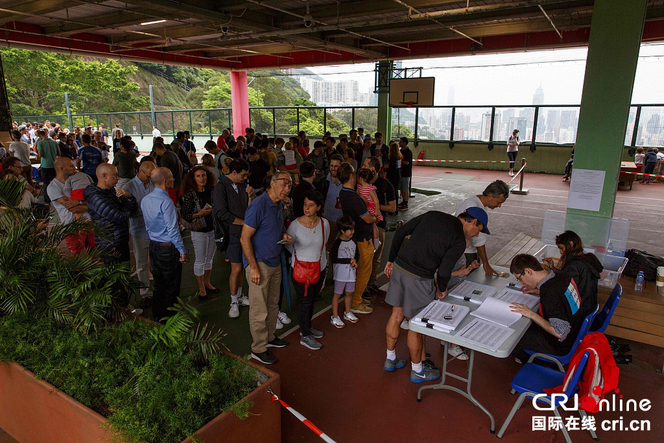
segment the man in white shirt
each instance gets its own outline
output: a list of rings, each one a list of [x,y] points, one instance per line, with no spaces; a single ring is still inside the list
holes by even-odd
[[[153,126],[152,137],[153,135],[153,144],[156,139],[156,138],[161,137],[161,133],[157,128],[156,126]]]
[[[29,184],[32,184],[32,168],[30,158],[30,148],[28,144],[23,141],[23,137],[18,130],[13,130],[11,135],[14,141],[9,145],[9,153],[13,156],[20,160],[22,169],[22,175],[25,177]],[[25,132],[25,127],[22,128]]]

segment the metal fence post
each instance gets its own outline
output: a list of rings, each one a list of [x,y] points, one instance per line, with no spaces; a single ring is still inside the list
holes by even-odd
[[[273,136],[276,137],[276,109],[274,108],[272,108],[273,122]]]
[[[297,107],[297,119],[296,117],[297,125],[297,132],[299,135],[300,129],[300,109],[301,108]]]
[[[176,136],[176,132],[174,122],[174,111],[171,110],[170,112],[171,114],[171,119],[172,125],[173,135],[174,139]]]
[[[352,107],[351,110],[351,129],[355,129],[356,128],[355,121],[355,107]]]
[[[191,111],[189,111],[189,115],[190,131],[190,136],[192,140],[194,138],[194,134],[192,120],[192,115]]]
[[[522,166],[521,170],[519,172],[520,174],[519,189],[514,188],[510,191],[514,194],[523,195],[527,195],[529,191],[528,189],[524,189],[523,187],[524,179],[525,172],[526,158],[522,158],[521,162]]]
[[[138,119],[139,127],[138,125],[139,130],[139,134],[141,138],[142,141],[143,137],[142,128],[141,118],[141,114],[139,111],[138,115]]]
[[[209,130],[209,134],[211,140],[213,137],[212,131],[211,114],[211,110],[208,110],[208,114]]]
[[[327,132],[327,109],[325,106],[323,109],[323,117],[324,133]]]
[[[638,130],[639,125],[640,121],[641,111],[642,107],[638,105],[637,109],[634,124],[633,134],[632,135],[631,146],[635,147],[636,145]]]

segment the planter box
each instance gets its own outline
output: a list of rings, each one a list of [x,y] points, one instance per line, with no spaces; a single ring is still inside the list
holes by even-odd
[[[0,427],[20,443],[68,443],[113,442],[113,433],[103,425],[107,422],[104,417],[73,399],[43,380],[37,380],[33,374],[17,363],[0,363]],[[227,411],[216,417],[196,432],[196,436],[206,443],[226,442],[224,443],[246,442],[277,443],[281,442],[281,411],[279,403],[271,401],[271,396],[264,391],[269,387],[275,394],[280,395],[280,376],[253,363],[245,363],[261,373],[262,384],[245,397],[254,403],[246,420],[240,420],[231,412]],[[191,443],[192,439],[187,439],[182,443]]]

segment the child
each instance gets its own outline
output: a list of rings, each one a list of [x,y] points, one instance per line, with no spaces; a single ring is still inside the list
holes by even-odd
[[[284,166],[286,171],[292,174],[296,182],[299,182],[299,166],[302,162],[302,158],[299,154],[293,147],[292,142],[286,142],[284,146],[284,152],[283,150],[284,160]]]
[[[358,170],[357,177],[358,181],[357,192],[363,199],[367,206],[368,212],[375,216],[380,221],[384,220],[382,214],[380,211],[380,206],[376,191],[378,189],[370,183],[374,180],[374,172],[367,168],[362,168]],[[373,225],[373,240],[375,251],[380,244],[378,228],[375,222]]]
[[[637,173],[641,173],[643,168],[644,160],[645,155],[643,147],[637,147],[636,152],[634,159],[634,162],[637,170],[636,171]]]
[[[643,170],[644,174],[653,174],[657,161],[657,157],[655,152],[653,148],[649,148],[644,158],[644,168]],[[650,179],[649,175],[644,175],[640,183],[643,184],[650,184]]]
[[[338,314],[338,305],[341,294],[345,294],[344,304],[345,303],[344,319],[356,324],[358,319],[351,311],[351,307],[352,295],[355,289],[355,284],[357,268],[357,260],[359,260],[359,252],[356,241],[352,237],[354,233],[355,224],[352,218],[346,215],[337,220],[337,224],[340,235],[335,241],[330,252],[330,258],[333,265],[334,293],[332,304],[332,310],[333,314],[330,321],[336,328],[344,328],[345,324],[340,318]]]

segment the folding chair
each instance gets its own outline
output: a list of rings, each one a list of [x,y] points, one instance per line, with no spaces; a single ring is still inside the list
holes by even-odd
[[[610,296],[607,300],[601,311],[598,313],[591,326],[588,332],[599,332],[604,333],[616,309],[622,293],[622,286],[618,283],[614,288]]]
[[[585,318],[572,347],[566,355],[560,356],[534,352],[526,350],[525,352],[531,355],[527,363],[533,362],[533,360],[538,359],[550,361],[556,364],[561,372],[565,372],[563,365],[569,363],[574,353],[589,331],[589,329],[598,311],[598,305],[595,310]]]
[[[561,404],[565,404],[565,397],[559,396],[552,398],[544,392],[544,388],[552,388],[564,384],[566,374],[555,370],[532,363],[526,363],[517,373],[513,379],[511,384],[513,391],[519,392],[520,394],[509,414],[498,433],[497,437],[501,439],[503,435],[516,412],[521,406],[526,398],[533,399],[536,395],[543,394],[544,395],[537,398],[537,401],[552,406],[554,414],[563,422],[561,429],[567,443],[571,443],[571,440],[558,409]],[[579,391],[578,383],[588,360],[589,353],[585,352],[572,377],[564,393],[567,399],[572,399],[574,395]],[[578,410],[582,420],[586,417],[585,411],[581,409]],[[593,439],[598,440],[596,433],[591,428],[590,432]]]

